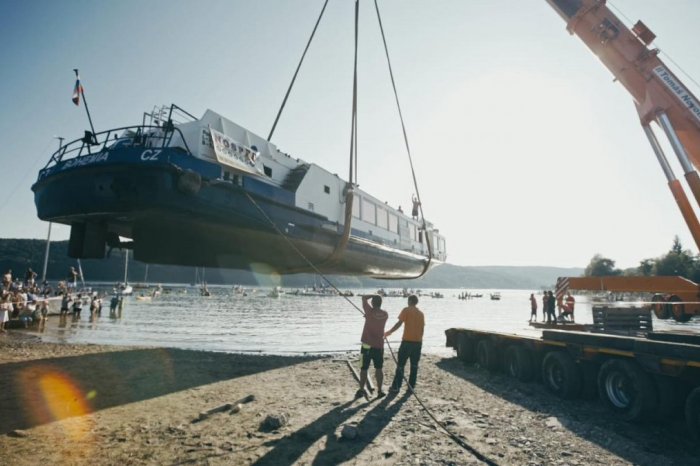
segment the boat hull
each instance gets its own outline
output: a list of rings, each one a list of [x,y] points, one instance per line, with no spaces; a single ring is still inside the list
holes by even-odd
[[[126,149],[112,152],[98,162],[56,167],[42,174],[33,188],[39,219],[72,225],[69,253],[72,257],[104,257],[105,244],[115,246],[118,237],[131,238],[135,260],[151,263],[246,269],[264,273],[320,272],[381,277],[415,277],[423,272],[427,262],[427,257],[386,246],[363,236],[362,232],[353,230],[345,250],[334,260],[330,259],[342,235],[342,226],[322,216],[294,207],[294,194],[247,177],[239,184],[215,178],[220,168],[174,150],[164,150],[147,161]]]

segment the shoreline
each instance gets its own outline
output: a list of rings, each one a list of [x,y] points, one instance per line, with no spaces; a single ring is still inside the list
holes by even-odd
[[[7,464],[173,464],[186,462],[220,464],[483,464],[441,432],[404,388],[397,396],[374,401],[352,400],[357,387],[343,358],[232,354],[178,349],[44,343],[30,335],[0,335],[0,449]],[[420,365],[417,393],[440,421],[476,450],[500,464],[647,464],[651,465],[696,464],[700,449],[684,433],[683,423],[633,425],[619,421],[594,401],[565,402],[552,397],[540,384],[526,384],[464,364],[456,359],[424,354]],[[201,413],[231,404],[251,394],[255,399],[235,409],[214,413],[197,423]],[[260,428],[267,416],[276,416],[284,425],[275,429]],[[385,360],[385,381],[393,377],[394,365],[387,353]],[[342,438],[343,428],[358,433],[354,439]]]

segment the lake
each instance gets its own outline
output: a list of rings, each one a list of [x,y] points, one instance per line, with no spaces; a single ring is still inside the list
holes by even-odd
[[[364,317],[343,297],[319,297],[284,294],[277,298],[268,297],[269,288],[249,288],[246,296],[235,293],[232,286],[210,286],[211,296],[203,298],[196,287],[174,287],[151,301],[140,300],[135,296],[127,297],[120,316],[110,316],[108,298],[101,315],[92,320],[86,306],[79,321],[51,316],[43,332],[31,332],[50,342],[87,343],[114,345],[136,345],[230,352],[254,352],[280,354],[312,352],[338,352],[358,350]],[[459,300],[456,296],[463,290],[435,290],[443,294],[444,298],[421,297],[418,306],[425,314],[426,322],[423,351],[436,354],[451,354],[453,350],[445,348],[445,330],[454,326],[512,333],[540,335],[528,326],[530,310],[529,297],[531,290],[468,290],[484,294],[482,298]],[[406,298],[385,297],[383,307],[389,314],[388,329],[395,323],[399,312],[406,304]],[[592,323],[591,305],[586,296],[576,296],[576,322]],[[700,331],[700,324],[697,320],[688,324],[654,320],[655,329],[679,328]],[[348,299],[361,308],[361,300],[358,294],[375,292],[377,290],[353,290],[357,296]],[[393,347],[397,349],[401,338],[401,329],[390,338]],[[501,300],[489,300],[489,292],[501,292]],[[542,319],[541,296],[536,294],[538,301],[538,319]],[[423,290],[424,294],[434,290]]]

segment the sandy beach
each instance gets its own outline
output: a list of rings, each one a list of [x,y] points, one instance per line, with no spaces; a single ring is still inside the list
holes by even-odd
[[[289,357],[231,354],[172,349],[48,344],[16,331],[0,335],[0,463],[16,465],[55,464],[250,464],[271,465],[300,464],[378,464],[445,465],[484,464],[443,433],[405,390],[380,400],[352,400],[357,387],[346,363],[336,357]],[[668,424],[634,425],[617,420],[595,401],[562,402],[552,397],[541,385],[521,383],[450,358],[427,355],[422,359],[417,392],[438,419],[465,442],[497,464],[530,465],[647,464],[659,465],[699,464],[700,446],[688,437],[680,418]],[[395,366],[387,354],[385,377],[391,379]],[[206,417],[200,413],[220,408]],[[355,435],[344,439],[343,430]],[[254,400],[238,403],[252,394]]]

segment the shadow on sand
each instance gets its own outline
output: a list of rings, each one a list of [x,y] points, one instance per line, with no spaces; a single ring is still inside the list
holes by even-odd
[[[539,383],[523,383],[504,374],[488,372],[473,365],[466,365],[457,358],[449,358],[436,363],[438,368],[464,379],[470,383],[490,393],[535,413],[539,413],[541,417],[556,417],[563,427],[579,437],[596,444],[622,458],[636,464],[658,465],[659,455],[669,459],[675,464],[699,464],[697,458],[700,458],[700,446],[694,443],[685,429],[685,424],[679,413],[670,423],[652,422],[641,424],[627,423],[617,418],[596,400],[560,400]],[[626,442],[616,442],[615,438],[625,438]],[[644,462],[639,458],[647,458]]]
[[[207,352],[176,349],[155,348],[111,352],[1,364],[0,367],[0,435],[19,429],[23,429],[116,406],[153,398],[187,389],[309,361],[307,357],[258,356]]]
[[[350,407],[354,402],[348,402],[337,407],[302,428],[283,438],[269,443],[273,448],[256,462],[255,466],[289,465],[294,464],[312,445],[325,436],[326,440],[325,449],[319,452],[312,464],[317,465],[339,464],[351,460],[366,448],[381,432],[398,412],[410,395],[406,391],[401,397],[397,398],[389,396],[378,402],[374,401],[369,403],[377,403],[358,424],[358,437],[352,440],[337,439],[335,435],[336,428],[342,424],[368,404],[364,403]]]

